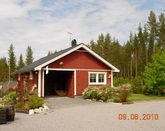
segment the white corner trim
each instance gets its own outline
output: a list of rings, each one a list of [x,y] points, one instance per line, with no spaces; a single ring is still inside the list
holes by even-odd
[[[86,46],[82,44],[80,44],[80,45],[76,47],[71,50],[70,50],[67,52],[66,52],[63,54],[59,56],[54,58],[55,59],[51,59],[51,60],[40,65],[35,68],[35,70],[41,70],[41,68],[59,59],[77,50],[80,48],[84,48],[86,50],[92,55],[97,58],[109,67],[113,69],[114,72],[119,72],[119,69],[118,69],[108,62],[101,57],[93,51]]]
[[[111,87],[113,87],[113,71],[111,71]]]
[[[91,85],[106,85],[107,83],[107,72],[88,72],[88,84]],[[91,83],[90,80],[90,74],[93,74],[91,73],[96,74],[96,83]],[[104,74],[104,82],[103,83],[99,83],[98,80],[99,73],[100,74]]]
[[[77,89],[76,82],[77,78],[75,77],[77,77],[76,70],[74,72],[74,96],[78,95],[77,94]]]
[[[38,75],[38,96],[41,97],[41,70],[39,70]]]
[[[43,69],[42,74],[42,97],[44,97],[44,93],[45,87],[44,83],[45,81],[45,73]]]

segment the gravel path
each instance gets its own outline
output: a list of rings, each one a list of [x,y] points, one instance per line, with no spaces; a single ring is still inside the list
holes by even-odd
[[[78,98],[73,99],[69,98],[48,98],[47,100],[51,109],[49,113],[45,115],[43,114],[38,114],[30,116],[25,114],[19,113],[16,114],[16,117],[14,122],[9,123],[5,125],[0,125],[0,131],[165,131],[165,101],[158,101],[142,102],[131,104],[124,105],[120,104],[109,103],[93,102],[85,100]],[[119,113],[123,113],[128,114],[135,113],[139,115],[146,113],[150,114],[151,113],[155,114],[159,114],[159,120],[119,120],[118,117]]]

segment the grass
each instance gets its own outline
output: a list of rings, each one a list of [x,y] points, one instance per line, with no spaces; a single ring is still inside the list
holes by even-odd
[[[163,100],[164,99],[165,101],[165,96],[154,96],[150,95],[138,94],[130,94],[132,95],[128,97],[128,100],[133,101],[144,101],[157,100]]]

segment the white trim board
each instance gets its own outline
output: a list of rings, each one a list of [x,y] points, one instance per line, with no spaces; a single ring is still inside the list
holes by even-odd
[[[55,58],[48,61],[36,67],[35,70],[42,70],[40,69],[47,65],[65,56],[79,49],[80,48],[82,48],[89,52],[89,53],[101,61],[109,67],[112,68],[113,72],[119,72],[119,69],[118,69],[108,62],[101,57],[93,51],[83,44],[81,44],[76,47],[70,50],[59,56],[55,57]]]
[[[57,71],[76,71],[74,70],[79,71],[110,71],[112,70],[104,69],[79,69],[65,68],[46,68],[48,69],[44,68],[43,69],[43,70],[47,70],[47,69],[51,71],[54,71],[52,70]]]
[[[41,94],[41,70],[39,70],[38,75],[38,95],[40,98]]]
[[[42,97],[44,97],[45,84],[45,72],[46,71],[42,70]]]
[[[77,78],[76,69],[74,72],[74,96],[78,95],[77,94],[77,87],[76,85],[77,81],[76,83]]]

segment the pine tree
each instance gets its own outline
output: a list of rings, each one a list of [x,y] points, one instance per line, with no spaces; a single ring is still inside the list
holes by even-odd
[[[5,57],[1,58],[0,59],[0,82],[3,82],[7,80],[8,78],[8,67],[7,62]]]
[[[96,51],[102,58],[104,55],[103,47],[104,39],[104,35],[102,34],[98,36],[97,45],[97,47]]]
[[[145,61],[145,65],[147,65],[148,61],[148,49],[149,45],[148,40],[149,33],[148,35],[146,24],[144,27],[143,35],[145,47],[146,53],[145,57],[146,55]]]
[[[103,47],[103,55],[104,53],[103,58],[106,59],[107,61],[111,61],[109,59],[110,53],[110,49],[111,39],[109,33],[107,33],[104,40]]]
[[[144,37],[141,26],[140,24],[138,31],[138,41],[139,39],[138,51],[139,55],[138,53],[138,58],[139,66],[138,64],[139,68],[139,71],[138,71],[141,76],[142,74],[143,73],[146,60],[146,49]]]
[[[159,17],[159,26],[158,39],[158,48],[162,49],[165,48],[165,16],[162,12],[161,15]]]
[[[148,58],[150,62],[152,58],[152,57],[155,52],[155,45],[157,38],[157,28],[158,26],[155,13],[152,11],[151,11],[149,16],[148,19],[148,23],[149,37],[149,43],[148,54]]]
[[[34,58],[33,57],[33,52],[31,47],[29,45],[26,50],[26,65],[28,65],[32,63]]]
[[[14,72],[16,69],[16,59],[14,51],[14,48],[12,44],[11,44],[9,49],[8,52],[9,57],[8,62],[10,70],[10,73]]]
[[[23,59],[23,55],[21,53],[19,58],[18,65],[17,70],[18,68],[18,70],[24,67],[25,65]]]

